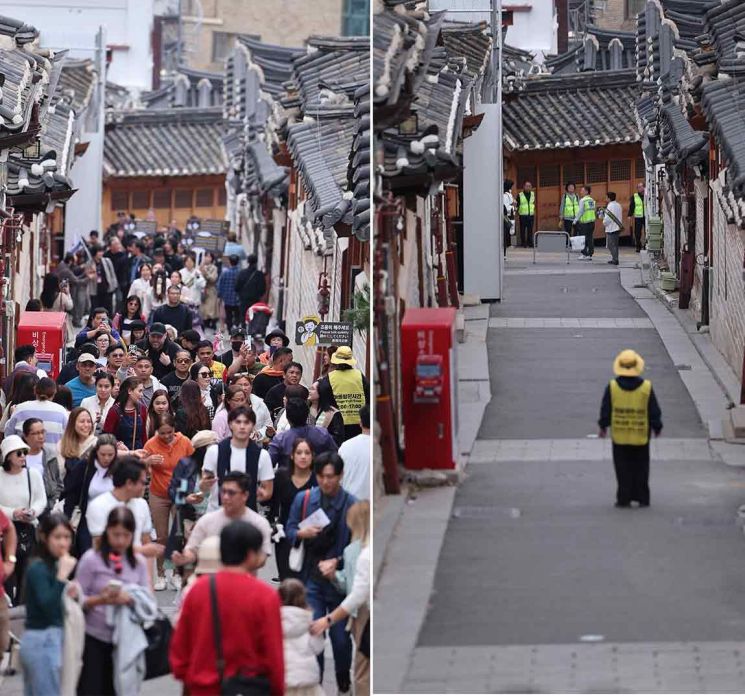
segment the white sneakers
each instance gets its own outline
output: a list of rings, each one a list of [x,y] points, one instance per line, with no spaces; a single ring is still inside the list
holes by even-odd
[[[161,591],[170,590],[179,591],[181,588],[181,576],[174,574],[173,569],[165,569],[165,576],[158,576],[153,586],[155,591]]]
[[[162,576],[158,576],[153,586],[154,591],[162,591],[166,590],[167,586],[166,579]]]

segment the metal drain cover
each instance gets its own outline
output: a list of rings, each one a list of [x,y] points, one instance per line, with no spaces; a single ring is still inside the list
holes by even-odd
[[[520,508],[515,508],[491,506],[469,506],[457,506],[453,508],[452,517],[460,519],[491,519],[502,518],[506,516],[515,519],[520,518],[522,515]]]

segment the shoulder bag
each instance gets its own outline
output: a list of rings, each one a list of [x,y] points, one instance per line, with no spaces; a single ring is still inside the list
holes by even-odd
[[[145,653],[146,672],[144,679],[148,680],[166,675],[171,672],[169,661],[169,651],[173,628],[169,618],[159,610],[157,617],[151,626],[144,631],[148,644]]]
[[[26,557],[33,551],[36,539],[35,527],[29,523],[14,521],[14,525],[16,529],[17,537],[17,555],[20,557]],[[32,499],[32,495],[30,477],[30,471],[26,468],[27,477],[28,493],[29,500],[28,507],[31,508]]]
[[[295,572],[301,572],[303,567],[305,551],[303,539],[298,546],[293,546],[290,550],[288,564],[290,569]],[[309,488],[304,495],[301,517],[301,521],[305,519],[311,490]]]
[[[250,676],[243,674],[240,669],[236,675],[226,678],[224,674],[225,662],[222,646],[222,637],[216,583],[216,577],[213,573],[209,579],[213,629],[215,646],[217,658],[217,668],[220,692],[221,696],[268,696],[271,692],[269,680],[266,676]]]

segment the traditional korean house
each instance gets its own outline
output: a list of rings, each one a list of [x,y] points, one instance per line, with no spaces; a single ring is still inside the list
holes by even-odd
[[[129,212],[139,218],[154,217],[158,225],[164,227],[174,222],[182,230],[189,218],[224,219],[226,202],[225,177],[228,165],[221,146],[222,128],[222,108],[218,106],[175,106],[171,108],[156,108],[107,112],[104,157],[103,224],[107,226],[116,221],[118,211]]]
[[[741,46],[745,16],[745,5],[737,0],[721,2],[695,2],[691,0],[649,1],[637,19],[637,73],[643,92],[635,107],[643,137],[643,149],[650,173],[647,179],[649,207],[663,222],[663,258],[680,283],[679,305],[690,310],[699,327],[708,327],[713,341],[742,382],[745,378],[745,290],[742,270],[745,263],[745,163],[742,146],[745,141],[745,89],[741,85],[745,69]],[[745,387],[740,402],[745,403]]]

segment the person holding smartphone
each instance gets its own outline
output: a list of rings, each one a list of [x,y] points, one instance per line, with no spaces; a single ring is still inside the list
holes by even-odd
[[[85,643],[83,659],[83,667],[78,684],[78,694],[82,696],[114,695],[114,629],[107,621],[107,605],[120,606],[132,604],[132,599],[125,589],[125,585],[137,585],[150,592],[147,565],[144,556],[134,552],[136,522],[132,511],[122,505],[114,508],[110,511],[98,548],[90,548],[79,561],[76,577],[85,598],[83,605],[85,616]]]

